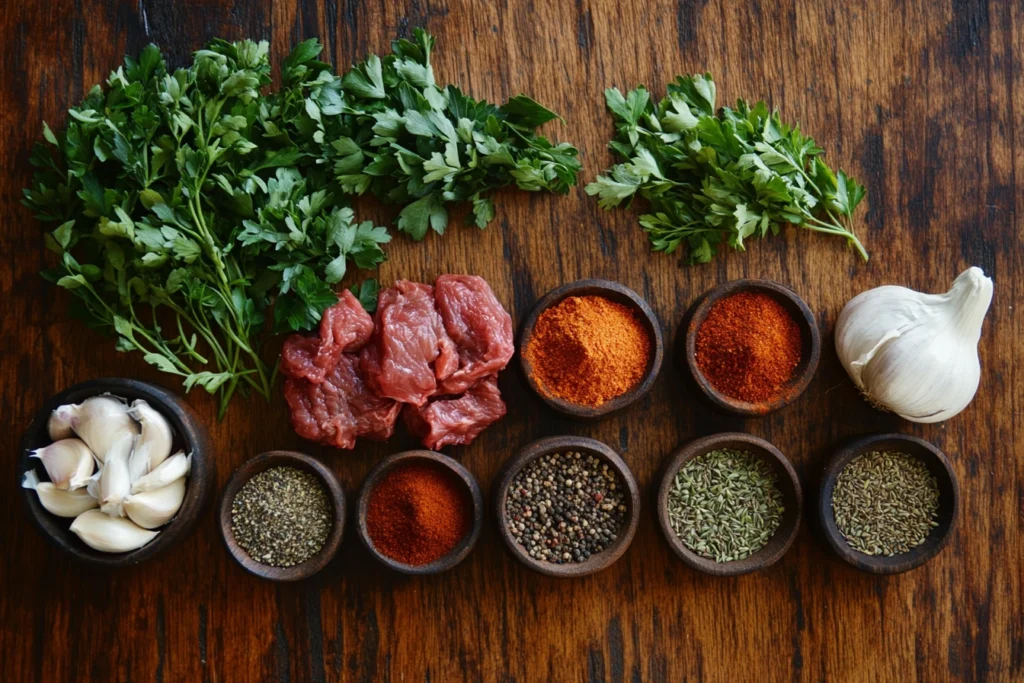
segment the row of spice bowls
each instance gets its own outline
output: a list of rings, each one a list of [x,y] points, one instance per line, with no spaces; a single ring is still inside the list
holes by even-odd
[[[768,567],[778,561],[793,543],[799,529],[803,500],[800,482],[788,459],[769,443],[752,435],[733,433],[702,437],[670,455],[657,491],[656,512],[665,537],[676,554],[692,568],[714,575],[736,575]],[[536,571],[553,576],[582,576],[608,567],[626,552],[639,523],[640,488],[628,466],[611,447],[591,439],[564,435],[533,442],[505,463],[494,485],[494,511],[501,537],[516,558]],[[934,446],[910,436],[882,435],[851,443],[834,454],[821,481],[818,516],[829,543],[842,558],[863,570],[889,574],[921,565],[945,546],[957,515],[958,485],[947,460]],[[295,452],[275,451],[252,458],[234,473],[220,498],[219,525],[228,551],[248,571],[271,580],[299,580],[322,570],[338,551],[346,524],[345,495],[334,473],[314,458]],[[483,497],[474,476],[453,458],[430,451],[408,451],[381,460],[364,481],[355,506],[357,534],[373,556],[392,569],[411,574],[433,574],[453,568],[469,554],[480,535],[485,515]],[[921,461],[938,484],[938,520],[924,542],[908,552],[887,557],[856,552],[837,523],[833,501],[847,466],[865,453],[904,451]],[[46,440],[48,418],[55,405],[108,393],[131,398],[143,397],[169,416],[192,463],[184,504],[156,539],[130,552],[111,554],[90,548],[38,502],[33,492],[25,491],[32,518],[62,549],[83,560],[109,566],[135,564],[149,558],[184,537],[195,524],[214,479],[206,431],[178,397],[139,381],[112,379],[79,384],[54,398],[40,413],[26,437],[23,471],[34,467],[27,454]],[[758,500],[765,506],[760,512],[718,508],[694,482],[703,481],[725,467],[726,478],[736,479],[735,469],[743,470],[744,498]],[[725,542],[701,537],[704,527],[728,528],[752,514],[760,524]]]

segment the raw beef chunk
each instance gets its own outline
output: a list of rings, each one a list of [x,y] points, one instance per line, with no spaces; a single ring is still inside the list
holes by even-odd
[[[339,296],[339,302],[326,309],[323,314],[318,337],[306,337],[299,335],[291,335],[285,341],[282,350],[281,372],[289,377],[303,378],[315,383],[320,383],[336,364],[343,352],[358,350],[369,340],[373,332],[373,321],[350,291],[345,289]]]
[[[373,389],[380,395],[405,403],[421,406],[437,391],[439,381],[447,378],[459,368],[459,359],[455,345],[446,332],[441,317],[435,308],[432,286],[398,280],[393,288],[383,290],[379,296],[375,320],[376,332],[370,343],[375,346],[375,351],[364,355],[364,370]]]
[[[501,398],[496,376],[490,376],[481,380],[461,396],[438,398],[419,408],[409,405],[404,408],[404,418],[410,432],[421,439],[426,447],[435,450],[446,445],[465,445],[470,443],[488,426],[506,414],[506,407]]]
[[[510,316],[497,299],[487,282],[482,277],[466,275],[443,275],[437,278],[434,287],[434,299],[446,332],[456,346],[458,357],[458,368],[440,384],[437,394],[460,394],[484,377],[495,374],[506,366],[514,352],[512,321]]]

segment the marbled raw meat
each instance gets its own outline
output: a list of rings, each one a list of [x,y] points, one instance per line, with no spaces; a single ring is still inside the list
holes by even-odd
[[[405,403],[421,406],[438,391],[438,383],[454,373],[459,368],[459,359],[455,345],[445,330],[442,320],[435,307],[432,286],[401,280],[396,282],[394,287],[383,290],[379,296],[375,321],[375,333],[370,342],[376,349],[372,352],[363,354],[364,363],[363,368],[372,389],[380,395]]]
[[[410,432],[421,439],[426,448],[435,449],[448,445],[465,445],[471,443],[485,428],[505,415],[506,408],[497,385],[497,377],[492,375],[481,380],[459,397],[440,397],[421,407],[406,405],[403,411],[405,422]]]
[[[353,294],[347,288],[339,296],[339,302],[327,308],[322,317],[318,337],[307,337],[300,335],[291,335],[286,339],[282,348],[281,372],[289,377],[302,378],[319,384],[337,363],[342,353],[359,349],[370,339],[374,328],[373,321]]]
[[[456,346],[459,366],[453,373],[442,381],[438,389],[437,394],[460,394],[488,375],[494,375],[506,366],[514,352],[512,319],[496,297],[487,282],[479,276],[463,275],[440,275],[434,284],[434,300],[446,331]]]
[[[327,445],[345,449],[354,448],[357,438],[366,437],[378,440],[386,440],[392,436],[401,405],[395,401],[377,396],[367,386],[361,373],[358,355],[347,353],[341,355],[333,368],[319,384],[303,378],[289,378],[285,384],[285,396],[291,410],[292,425],[301,437]]]

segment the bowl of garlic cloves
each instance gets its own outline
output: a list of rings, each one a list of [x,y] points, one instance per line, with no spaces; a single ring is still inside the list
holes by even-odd
[[[42,532],[62,549],[81,561],[109,567],[134,565],[152,558],[190,533],[210,496],[214,473],[208,434],[196,415],[181,398],[156,385],[130,379],[112,378],[86,381],[51,397],[35,416],[22,441],[18,480],[32,517]]]

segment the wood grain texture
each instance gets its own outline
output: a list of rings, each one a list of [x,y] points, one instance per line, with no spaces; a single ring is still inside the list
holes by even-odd
[[[1024,199],[1024,149],[1015,138],[1024,127],[1024,4],[1017,0],[736,1],[732,0],[634,1],[279,0],[177,2],[92,0],[6,0],[1,3],[0,110],[0,250],[6,261],[0,272],[0,405],[4,421],[0,539],[0,674],[4,681],[671,680],[1020,680],[1024,675],[1024,404],[1024,323],[1015,310],[1024,286],[1024,230],[1015,205]],[[963,520],[947,550],[921,569],[891,578],[865,575],[834,556],[809,522],[783,560],[765,572],[734,578],[705,577],[680,563],[661,537],[650,504],[642,507],[639,532],[626,555],[606,572],[570,582],[539,576],[508,556],[491,523],[468,560],[443,576],[407,577],[381,571],[350,532],[332,565],[306,583],[276,586],[246,574],[222,549],[212,509],[175,553],[142,568],[112,572],[74,565],[37,536],[14,489],[18,433],[46,397],[77,381],[113,374],[168,381],[66,316],[66,294],[45,286],[36,273],[48,262],[38,225],[16,201],[29,178],[28,151],[43,119],[59,124],[87,88],[152,39],[179,61],[212,36],[269,38],[276,61],[299,39],[319,34],[335,63],[348,64],[421,24],[439,38],[434,68],[440,79],[494,101],[525,91],[564,115],[568,125],[549,124],[550,132],[582,148],[586,182],[610,162],[602,88],[647,83],[657,94],[676,73],[712,71],[722,100],[764,96],[824,144],[830,161],[864,181],[870,193],[858,229],[874,258],[863,265],[838,240],[794,232],[692,269],[649,251],[632,212],[604,213],[579,188],[566,197],[501,193],[490,230],[459,229],[417,245],[397,238],[381,277],[430,280],[447,271],[485,276],[519,323],[537,296],[564,282],[590,276],[618,280],[647,298],[674,339],[685,310],[700,293],[728,279],[764,276],[791,286],[817,312],[825,341],[842,305],[857,292],[889,281],[936,292],[967,266],[979,265],[996,280],[995,295],[981,342],[982,390],[967,412],[942,425],[917,426],[873,410],[859,398],[827,342],[815,380],[797,402],[764,419],[745,420],[711,413],[683,388],[677,359],[668,357],[659,382],[642,403],[608,421],[584,426],[559,417],[532,397],[515,371],[502,376],[510,414],[470,447],[450,451],[488,488],[503,460],[534,438],[559,434],[589,435],[620,449],[651,502],[661,461],[682,441],[718,431],[749,431],[779,446],[813,492],[824,460],[836,441],[867,432],[903,431],[923,437],[947,452],[961,481]],[[212,400],[195,393],[188,398],[212,429],[221,487],[235,467],[262,450],[297,448],[330,462],[350,496],[379,457],[414,446],[407,436],[342,455],[303,443],[291,432],[280,396],[271,403],[238,401],[218,425]],[[368,202],[359,213],[382,220],[395,214]]]

